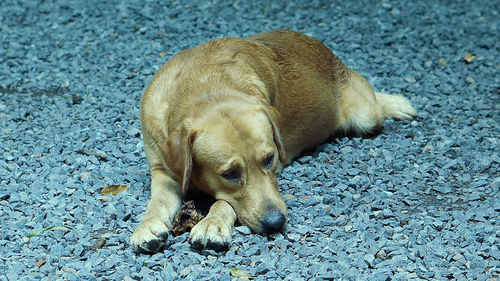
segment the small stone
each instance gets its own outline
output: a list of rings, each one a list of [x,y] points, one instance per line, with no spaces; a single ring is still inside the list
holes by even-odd
[[[331,206],[327,205],[322,205],[321,208],[322,208],[328,212],[331,212],[332,209]]]
[[[440,221],[434,221],[432,224],[436,230],[441,231],[443,229],[444,225],[444,223]]]
[[[6,160],[10,161],[15,159],[13,155],[11,153],[7,152],[6,152],[2,154],[4,155],[3,156]]]
[[[467,77],[466,80],[468,83],[475,83],[475,79],[474,79],[471,77]]]
[[[372,214],[369,215],[369,218],[372,219],[380,219],[382,216],[382,211],[380,210],[376,210],[378,211],[373,211]]]
[[[453,191],[451,187],[447,186],[433,186],[432,189],[433,190],[443,194],[448,194],[452,192]]]
[[[462,259],[463,257],[464,256],[459,253],[456,254],[451,258],[455,261],[457,261]]]
[[[179,273],[181,277],[187,277],[191,271],[192,270],[188,267],[184,268],[184,269],[179,272],[181,273]]]
[[[500,188],[500,177],[498,177],[494,179],[491,183],[491,187],[495,190],[498,190],[496,189]]]
[[[348,232],[352,230],[353,226],[349,224],[344,227],[345,228],[345,232]]]
[[[90,177],[91,175],[91,173],[87,172],[82,172],[80,175],[80,180],[84,180]]]
[[[255,272],[257,275],[261,275],[265,274],[270,271],[269,264],[262,262],[264,263],[259,264],[256,268]]]
[[[378,251],[375,256],[377,256],[375,257],[381,260],[384,260],[387,256],[387,252],[386,254],[385,250],[382,249]]]
[[[372,267],[373,266],[373,262],[375,258],[375,256],[371,254],[367,254],[364,256],[364,260],[369,267]]]
[[[247,226],[237,226],[239,227],[235,227],[235,230],[241,234],[246,235],[250,234],[252,233],[251,229]]]
[[[475,201],[480,199],[481,197],[480,193],[476,192],[474,192],[469,196],[468,201]]]
[[[97,199],[103,202],[108,202],[112,201],[112,198],[108,197],[110,196],[105,195],[101,195],[97,197]]]
[[[301,237],[299,234],[291,233],[287,235],[287,238],[292,241],[299,241]]]
[[[391,211],[393,210],[388,209],[384,209],[382,212],[383,217],[386,218],[391,218],[395,217],[395,214]]]
[[[425,147],[424,145],[423,152],[426,152],[431,151],[435,149],[434,146],[430,145],[426,145]]]
[[[416,81],[417,80],[413,77],[408,76],[404,78],[405,81],[409,83],[415,83]]]
[[[69,273],[75,274],[79,271],[75,269],[68,266],[63,266],[62,270]]]

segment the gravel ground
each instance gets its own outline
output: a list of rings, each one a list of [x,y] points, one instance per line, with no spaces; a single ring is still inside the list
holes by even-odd
[[[189,5],[179,1],[24,1],[3,0],[0,6],[0,280],[174,280],[232,279],[230,268],[238,268],[259,280],[406,280],[411,279],[444,280],[498,280],[500,273],[499,224],[500,152],[500,80],[500,1],[303,1],[191,1]],[[275,28],[294,29],[320,39],[351,67],[368,77],[376,89],[408,96],[420,114],[413,122],[386,122],[383,133],[371,139],[349,138],[335,139],[289,165],[279,177],[281,190],[289,209],[289,225],[284,233],[265,237],[248,233],[248,228],[237,227],[229,251],[222,253],[211,251],[197,252],[189,247],[186,234],[170,239],[167,250],[151,256],[132,253],[128,238],[141,219],[149,196],[149,176],[139,129],[138,106],[143,90],[159,67],[178,51],[218,37],[250,35]],[[129,189],[116,195],[101,195],[100,189],[111,185],[126,185]],[[51,229],[29,238],[31,232],[51,226],[65,226],[72,229]]]

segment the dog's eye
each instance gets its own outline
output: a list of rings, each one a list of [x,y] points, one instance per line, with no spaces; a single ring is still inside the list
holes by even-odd
[[[238,170],[234,168],[232,168],[228,170],[221,174],[221,176],[225,179],[229,181],[235,182],[239,180],[240,178],[240,174]]]
[[[274,162],[274,154],[271,154],[267,156],[264,160],[264,166],[267,168],[271,168]]]

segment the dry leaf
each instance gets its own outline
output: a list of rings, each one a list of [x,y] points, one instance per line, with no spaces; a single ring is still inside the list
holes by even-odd
[[[159,53],[160,57],[166,56],[168,53],[166,52],[161,52]]]
[[[476,57],[476,56],[473,55],[467,52],[464,57],[464,60],[468,63],[472,63]]]
[[[38,260],[36,264],[36,267],[39,268],[45,264],[47,262],[44,260]]]
[[[231,276],[239,278],[240,277],[244,277],[250,279],[254,279],[255,277],[250,275],[248,272],[242,269],[238,268],[230,268],[229,270],[231,274]]]
[[[447,62],[446,61],[444,58],[440,58],[442,59],[439,59],[439,64],[442,66],[446,65]]]
[[[172,226],[171,233],[174,237],[190,231],[196,224],[204,218],[204,217],[196,208],[194,201],[190,200],[190,201],[183,203],[183,204],[177,213],[173,221]]]
[[[128,186],[124,185],[111,185],[102,189],[101,189],[100,193],[103,195],[105,195],[109,194],[116,195],[121,192],[126,191],[128,190]]]

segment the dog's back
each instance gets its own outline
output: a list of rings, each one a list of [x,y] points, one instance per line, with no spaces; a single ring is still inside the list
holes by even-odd
[[[279,67],[279,92],[272,104],[280,113],[285,122],[282,122],[283,138],[287,152],[291,159],[305,149],[310,148],[326,140],[335,130],[337,126],[338,107],[337,98],[340,89],[349,81],[349,69],[323,44],[318,40],[300,33],[288,30],[275,30],[258,34],[248,38],[253,41],[269,47],[275,55],[275,61]]]

